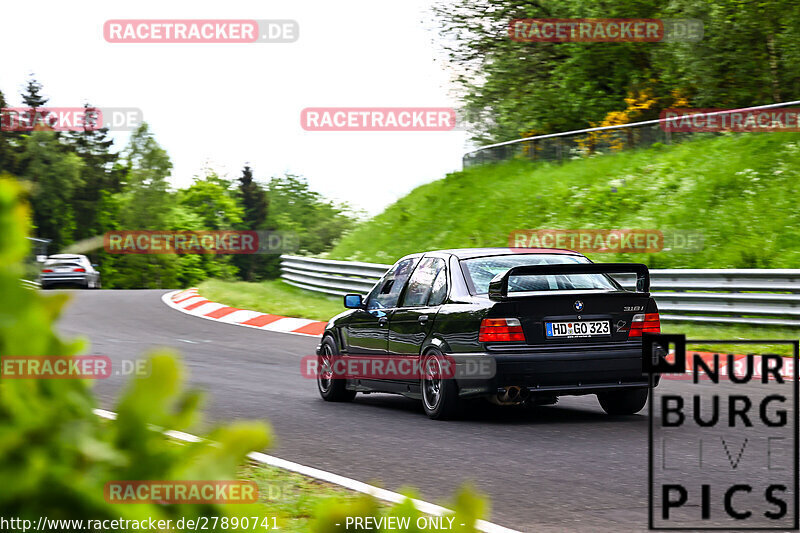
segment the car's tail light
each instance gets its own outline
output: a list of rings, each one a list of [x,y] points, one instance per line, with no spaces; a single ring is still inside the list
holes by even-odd
[[[497,319],[485,319],[481,322],[479,334],[479,342],[496,342],[525,341],[524,333],[519,320],[515,318],[501,318]]]
[[[629,337],[641,337],[643,333],[660,333],[660,320],[659,313],[647,313],[645,314],[638,314],[634,315],[632,321],[629,333]]]
[[[77,268],[73,268],[73,272],[86,272],[86,270],[84,268],[78,267]]]
[[[46,269],[43,269],[42,272],[45,273],[52,273],[53,271],[53,269],[49,269],[50,268]]]

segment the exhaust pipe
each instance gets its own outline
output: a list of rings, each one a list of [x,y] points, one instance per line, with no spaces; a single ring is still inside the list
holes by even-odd
[[[504,405],[515,404],[523,402],[528,396],[529,392],[527,388],[522,388],[518,386],[508,386],[498,393],[495,399],[497,404]]]

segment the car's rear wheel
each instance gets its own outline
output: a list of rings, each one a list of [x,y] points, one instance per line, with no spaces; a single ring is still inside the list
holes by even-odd
[[[318,389],[322,398],[327,401],[336,402],[344,402],[353,400],[356,395],[356,391],[346,389],[346,379],[334,379],[332,368],[332,361],[335,355],[338,355],[338,350],[332,337],[326,336],[321,343],[320,352],[318,356],[318,364],[317,379]]]
[[[643,388],[617,391],[596,394],[601,406],[606,413],[610,415],[629,415],[634,414],[642,410],[646,404],[649,392],[648,389]]]
[[[421,381],[422,402],[426,415],[432,419],[442,420],[456,417],[460,410],[460,402],[455,379],[444,375],[442,363],[442,354],[434,351],[423,356],[421,366],[423,374]]]

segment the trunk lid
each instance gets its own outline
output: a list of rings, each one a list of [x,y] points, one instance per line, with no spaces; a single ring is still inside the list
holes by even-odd
[[[516,266],[497,276],[489,283],[488,297],[495,302],[488,317],[519,318],[527,343],[536,345],[601,343],[627,341],[633,315],[646,313],[650,299],[649,288],[650,284],[649,271],[645,264],[623,263],[590,264],[557,264]],[[636,274],[636,291],[626,291],[610,274]]]
[[[550,291],[546,294],[529,295],[495,303],[486,318],[518,318],[525,334],[526,344],[533,345],[610,342],[627,342],[633,315],[645,313],[649,300],[649,294],[624,291],[593,291]]]

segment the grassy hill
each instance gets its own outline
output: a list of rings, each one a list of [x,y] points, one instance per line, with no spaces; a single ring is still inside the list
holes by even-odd
[[[404,254],[423,250],[456,247],[507,246],[509,233],[516,229],[585,228],[624,228],[693,230],[703,232],[704,248],[696,253],[663,252],[646,254],[588,254],[599,261],[627,260],[647,263],[653,268],[800,268],[800,215],[796,201],[800,187],[800,135],[793,133],[751,133],[700,139],[676,145],[575,160],[561,165],[515,161],[471,168],[419,187],[349,234],[328,255],[332,258],[390,263]]]

